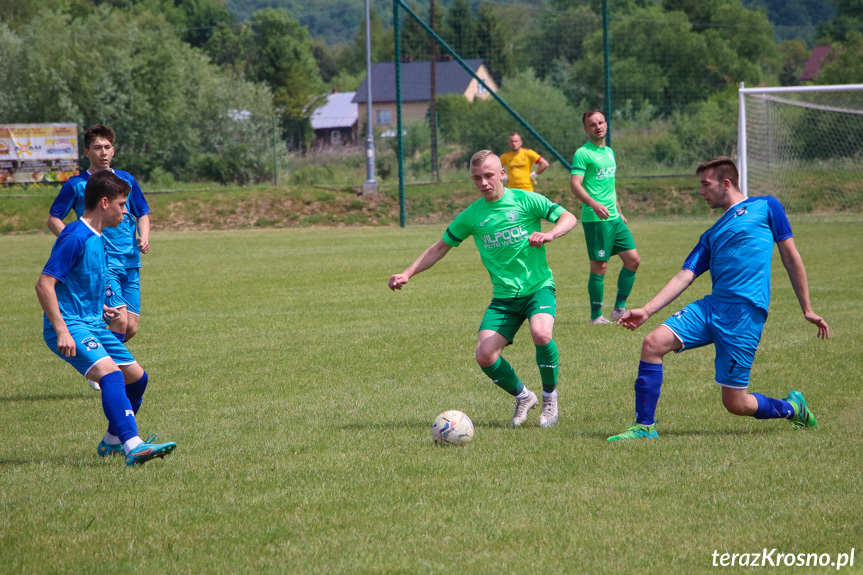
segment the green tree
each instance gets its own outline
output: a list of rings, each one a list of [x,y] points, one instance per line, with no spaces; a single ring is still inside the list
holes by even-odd
[[[532,65],[539,78],[546,78],[560,60],[571,64],[584,56],[584,41],[587,35],[602,28],[601,17],[584,7],[560,12],[542,12],[530,28],[528,48]]]
[[[183,178],[195,178],[199,158],[209,155],[229,165],[227,173],[244,182],[262,178],[269,169],[260,158],[272,157],[269,135],[273,112],[271,94],[265,86],[251,84],[209,63],[205,55],[180,40],[164,18],[147,11],[136,14],[101,6],[85,17],[73,19],[68,13],[44,11],[23,27],[20,38],[4,28],[0,30],[0,72],[3,96],[0,100],[5,122],[76,122],[82,130],[98,122],[112,125],[118,133],[116,165],[144,179],[157,168]],[[233,156],[246,149],[241,171]],[[94,42],[99,46],[98,59],[94,58]],[[62,35],[44,33],[54,30],[64,30]],[[232,116],[247,118],[241,122],[231,120]]]
[[[863,83],[863,33],[851,30],[843,42],[835,43],[832,50],[827,56],[815,82],[816,84],[825,85],[856,84]]]
[[[504,76],[512,74],[513,68],[511,45],[507,42],[511,34],[491,3],[484,0],[478,6],[476,32],[477,42],[477,56],[486,62],[493,77],[500,84]]]
[[[473,58],[478,55],[477,48],[476,30],[474,22],[477,17],[472,13],[468,0],[454,0],[443,19],[443,28],[439,33],[451,48],[463,58]]]
[[[807,49],[805,41],[799,38],[783,42],[778,46],[778,50],[782,64],[782,68],[779,77],[782,86],[795,86],[799,84],[801,75],[810,53]]]
[[[284,132],[296,147],[303,147],[311,141],[313,134],[309,118],[313,110],[320,104],[323,85],[312,51],[312,42],[307,31],[296,18],[282,10],[267,9],[254,13],[252,20],[252,27],[255,34],[255,54],[251,69],[252,78],[269,86],[280,115]]]

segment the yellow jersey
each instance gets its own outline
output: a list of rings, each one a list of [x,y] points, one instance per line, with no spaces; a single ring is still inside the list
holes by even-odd
[[[530,149],[523,147],[517,152],[510,150],[500,156],[501,163],[507,172],[508,178],[506,187],[530,191],[534,191],[533,183],[529,176],[532,170],[532,166],[541,159],[541,155]]]

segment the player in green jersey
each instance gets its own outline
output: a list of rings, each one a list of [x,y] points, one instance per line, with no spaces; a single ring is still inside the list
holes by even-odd
[[[626,301],[632,289],[640,259],[626,220],[620,211],[615,188],[616,163],[613,151],[605,143],[607,128],[605,116],[596,109],[585,112],[583,116],[584,129],[589,138],[588,142],[575,152],[571,174],[571,190],[576,197],[583,202],[582,221],[590,263],[590,274],[588,282],[592,324],[610,324],[621,318],[625,312]],[[604,292],[604,280],[609,258],[615,254],[620,256],[623,266],[618,277],[616,298],[610,321],[602,315]]]
[[[467,237],[472,236],[493,284],[493,298],[480,324],[475,357],[482,370],[493,382],[516,398],[515,412],[510,424],[517,427],[526,421],[528,413],[538,402],[536,394],[528,389],[516,375],[513,368],[501,355],[504,348],[511,343],[524,320],[528,319],[543,388],[543,401],[540,419],[540,427],[551,427],[558,422],[557,393],[558,352],[553,333],[556,305],[553,275],[547,263],[544,245],[572,230],[577,224],[576,217],[540,194],[503,187],[504,171],[498,156],[487,149],[474,154],[470,164],[472,180],[482,196],[457,216],[440,239],[428,248],[403,272],[391,276],[389,284],[390,290],[399,290],[415,275],[430,268],[447,254],[452,247],[458,247]],[[540,231],[542,219],[556,224],[547,232]]]

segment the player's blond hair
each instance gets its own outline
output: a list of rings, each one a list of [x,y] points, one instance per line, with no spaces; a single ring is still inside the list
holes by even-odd
[[[470,164],[471,167],[477,167],[482,166],[488,157],[493,156],[497,157],[493,151],[489,150],[481,150],[474,154],[471,159]]]

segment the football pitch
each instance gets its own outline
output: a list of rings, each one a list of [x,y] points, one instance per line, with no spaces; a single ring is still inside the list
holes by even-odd
[[[735,417],[724,411],[714,379],[712,347],[667,357],[656,440],[610,444],[605,440],[633,422],[633,388],[642,338],[674,311],[711,290],[708,274],[638,331],[588,325],[587,260],[580,228],[547,246],[559,297],[555,335],[560,351],[560,424],[540,430],[535,409],[523,428],[509,429],[513,400],[484,377],[474,360],[475,331],[492,294],[488,277],[470,240],[395,294],[385,284],[442,234],[444,226],[153,233],[142,271],[144,299],[140,333],[128,346],[151,377],[138,420],[140,432],[179,443],[171,457],[128,469],[120,458],[102,460],[95,451],[105,425],[99,397],[72,368],[49,351],[41,337],[42,315],[33,288],[54,240],[43,233],[0,237],[0,573],[388,573],[421,574],[582,573],[697,573],[717,571],[723,554],[780,565],[773,572],[832,573],[844,559],[846,572],[859,572],[863,561],[863,322],[863,268],[852,258],[863,241],[863,220],[822,217],[790,220],[808,273],[813,308],[831,324],[831,340],[821,342],[803,316],[778,255],[774,251],[772,307],[753,370],[751,390],[778,398],[800,389],[820,423],[812,430],[794,430],[786,421]],[[632,222],[642,261],[629,305],[634,308],[656,293],[678,269],[710,220]],[[469,446],[438,448],[429,438],[433,417],[446,409],[464,410],[477,425]],[[541,390],[530,334],[525,327],[504,354],[532,390]],[[613,259],[606,282],[606,302],[611,301],[620,261]],[[804,555],[810,566],[786,567],[781,554]],[[751,567],[727,567],[723,572],[749,571]]]

